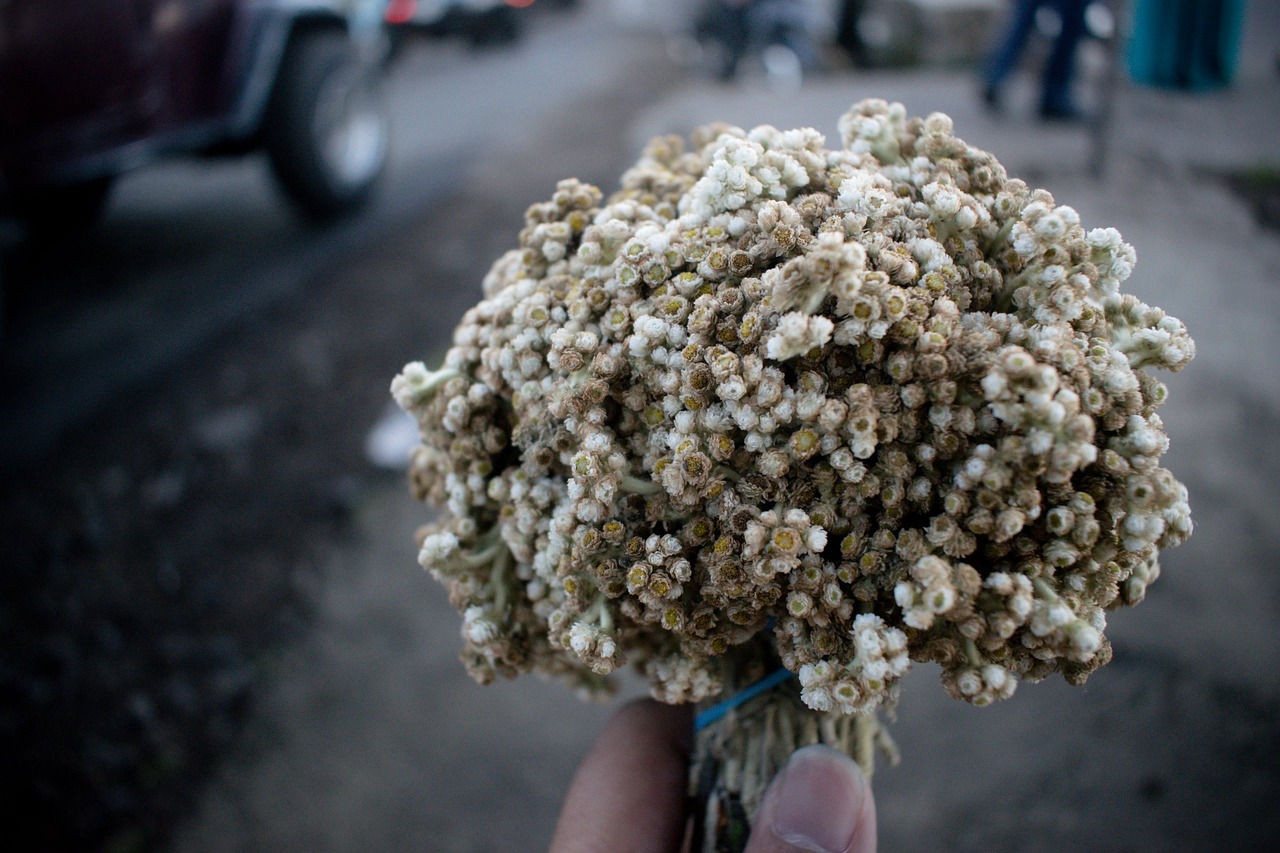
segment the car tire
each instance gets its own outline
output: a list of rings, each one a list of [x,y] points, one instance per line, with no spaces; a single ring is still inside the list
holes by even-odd
[[[25,227],[29,236],[34,239],[44,241],[77,234],[92,228],[101,218],[106,207],[114,181],[114,175],[92,179],[17,195],[13,200],[12,209],[15,216]]]
[[[380,66],[362,61],[345,37],[337,33],[304,33],[294,40],[286,54],[264,121],[264,146],[274,172],[290,200],[309,218],[324,221],[355,211],[368,201],[386,166],[389,121],[382,93]]]

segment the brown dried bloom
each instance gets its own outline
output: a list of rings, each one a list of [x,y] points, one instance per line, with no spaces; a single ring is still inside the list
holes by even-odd
[[[1011,695],[1018,681],[1060,672],[1075,684],[1109,659],[1105,611],[1138,602],[1158,573],[1157,554],[1192,531],[1186,489],[1158,463],[1168,444],[1157,409],[1167,393],[1148,369],[1184,367],[1195,349],[1181,322],[1119,290],[1135,259],[1115,229],[1086,230],[1075,211],[1007,174],[994,157],[957,139],[946,115],[909,119],[900,104],[860,102],[839,122],[844,147],[829,151],[816,130],[705,128],[690,151],[674,136],[654,141],[606,204],[596,188],[564,180],[549,201],[530,208],[519,246],[499,259],[484,280],[484,299],[466,314],[440,371],[412,363],[393,382],[394,397],[422,426],[412,477],[420,495],[448,510],[423,536],[420,563],[447,586],[463,618],[464,661],[478,680],[530,671],[573,676],[592,686],[626,661],[639,667],[665,702],[702,701],[759,663],[762,634],[816,712],[866,713],[891,697],[910,661],[936,661],[950,695],[980,705]]]

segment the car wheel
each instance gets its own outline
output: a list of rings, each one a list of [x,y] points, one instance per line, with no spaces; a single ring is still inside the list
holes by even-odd
[[[264,122],[264,143],[271,165],[286,193],[305,215],[323,221],[355,210],[367,201],[386,166],[389,125],[381,90],[380,67],[363,62],[341,34],[325,33],[300,35],[287,52]]]
[[[113,175],[19,194],[12,202],[13,212],[26,228],[30,238],[47,240],[75,234],[89,229],[99,221],[105,209],[114,181]]]

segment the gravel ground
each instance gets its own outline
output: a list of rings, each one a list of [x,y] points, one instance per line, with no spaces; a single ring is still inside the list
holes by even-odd
[[[352,334],[372,317],[366,292],[319,281],[304,304],[281,306],[148,388],[120,401],[73,435],[50,457],[4,475],[15,487],[0,510],[0,534],[8,544],[0,616],[0,637],[7,652],[0,673],[0,748],[5,798],[49,849],[97,845],[109,838],[129,849],[163,835],[165,825],[188,804],[201,778],[233,738],[257,682],[270,674],[271,652],[304,627],[319,563],[372,475],[361,458],[364,422],[351,412],[378,412],[382,388],[369,378],[384,372],[396,338],[410,337],[427,312],[409,307],[376,337]],[[403,273],[368,279],[407,288],[411,277]]]

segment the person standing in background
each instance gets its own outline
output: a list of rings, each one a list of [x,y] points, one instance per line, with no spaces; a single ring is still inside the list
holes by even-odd
[[[761,52],[773,45],[785,47],[793,54],[800,70],[807,72],[818,72],[823,65],[818,50],[809,33],[806,6],[799,0],[713,0],[700,28],[724,47],[724,60],[717,72],[720,80],[729,81],[735,78],[747,53]]]
[[[718,72],[718,77],[723,81],[732,80],[737,74],[740,63],[746,51],[750,36],[749,17],[752,12],[753,0],[715,0],[709,13],[710,17],[711,30],[724,46],[725,50],[724,62]]]
[[[842,0],[835,38],[836,43],[844,50],[855,68],[867,68],[870,64],[865,43],[858,26],[860,16],[866,0]]]
[[[1057,14],[1060,25],[1049,56],[1041,75],[1040,117],[1050,120],[1077,120],[1083,117],[1074,100],[1072,93],[1077,46],[1085,32],[1085,12],[1090,0],[1017,0],[1004,34],[995,51],[989,58],[985,70],[983,97],[989,108],[999,109],[1001,105],[1001,87],[1009,75],[1016,69],[1036,20],[1037,14],[1042,7],[1052,8]]]

